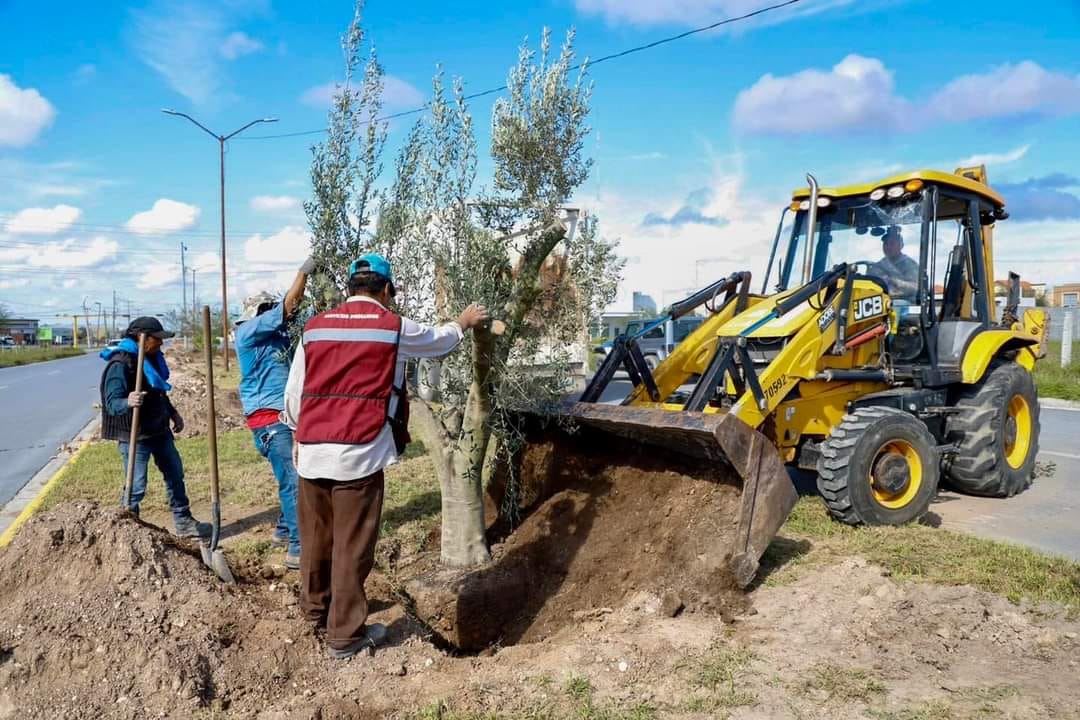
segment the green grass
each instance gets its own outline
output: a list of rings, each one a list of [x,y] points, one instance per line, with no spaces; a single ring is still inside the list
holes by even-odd
[[[804,682],[802,689],[806,691],[816,691],[826,696],[826,702],[837,700],[845,702],[856,701],[868,702],[875,696],[884,693],[886,688],[867,671],[857,668],[842,667],[834,664],[825,664],[811,668],[809,676]]]
[[[1080,400],[1080,343],[1073,343],[1072,363],[1067,367],[1061,367],[1061,343],[1057,341],[1049,341],[1047,351],[1047,356],[1037,361],[1035,367],[1034,375],[1039,395],[1043,397],[1050,397],[1071,400]]]
[[[78,349],[70,347],[33,347],[28,349],[12,349],[0,350],[0,368],[5,367],[19,366],[48,361],[62,358],[73,357],[85,354],[83,349]]]
[[[782,530],[783,536],[773,543],[764,559],[764,566],[771,568],[766,583],[781,584],[793,580],[804,565],[829,563],[857,554],[890,570],[894,578],[948,585],[969,584],[980,589],[1002,595],[1015,603],[1024,597],[1034,602],[1051,601],[1064,604],[1075,613],[1080,612],[1080,563],[1061,557],[1046,555],[1027,548],[918,524],[895,527],[851,527],[831,520],[818,497],[800,499]]]

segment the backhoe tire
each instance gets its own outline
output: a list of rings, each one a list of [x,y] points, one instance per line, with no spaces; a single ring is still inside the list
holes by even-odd
[[[822,444],[818,467],[818,488],[832,517],[849,525],[898,525],[918,519],[926,512],[937,491],[940,463],[934,440],[924,423],[906,412],[886,407],[865,407],[846,415]]]
[[[1034,473],[1040,429],[1038,397],[1031,373],[1013,361],[993,363],[979,383],[964,387],[954,405],[963,411],[949,415],[946,425],[946,439],[957,444],[957,451],[947,463],[945,479],[950,486],[963,493],[991,497],[1010,497],[1026,489],[1031,483]]]

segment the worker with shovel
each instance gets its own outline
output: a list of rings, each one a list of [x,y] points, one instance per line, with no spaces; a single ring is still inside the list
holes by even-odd
[[[164,479],[167,498],[172,512],[176,535],[183,537],[199,537],[209,534],[209,525],[196,521],[191,512],[185,485],[183,464],[175,445],[173,433],[182,431],[185,422],[166,394],[172,389],[168,382],[169,372],[161,347],[164,339],[173,337],[174,333],[165,330],[155,317],[138,317],[131,321],[118,347],[104,349],[99,355],[107,363],[100,382],[102,416],[101,433],[103,439],[117,441],[124,466],[128,466],[133,418],[133,408],[140,407],[133,476],[128,507],[137,517],[146,490],[149,458],[152,456]],[[145,354],[142,371],[142,390],[137,390],[137,368],[140,336]]]
[[[287,324],[303,296],[307,280],[315,265],[310,257],[300,268],[292,284],[281,301],[266,291],[247,299],[236,328],[235,347],[241,374],[239,393],[248,426],[253,434],[256,448],[270,463],[278,483],[279,517],[272,541],[274,546],[286,549],[285,566],[290,569],[299,570],[301,545],[296,516],[297,473],[292,457],[293,431],[278,419],[284,407],[284,394],[289,372],[290,341]]]
[[[462,340],[463,332],[487,320],[487,311],[480,305],[470,305],[456,321],[437,327],[425,326],[397,315],[389,308],[396,291],[387,259],[370,253],[350,264],[347,302],[308,320],[291,368],[286,389],[283,420],[296,430],[296,455],[299,474],[298,515],[303,552],[301,558],[302,610],[318,627],[325,626],[329,656],[344,659],[384,641],[387,630],[380,624],[366,625],[369,607],[363,584],[373,566],[383,498],[383,469],[397,460],[407,441],[407,400],[404,393],[405,359],[439,357],[452,351]]]

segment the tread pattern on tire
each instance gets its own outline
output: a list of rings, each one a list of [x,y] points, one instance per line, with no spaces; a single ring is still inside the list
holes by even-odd
[[[954,405],[965,410],[948,417],[946,437],[958,443],[958,449],[948,466],[946,474],[949,484],[964,493],[990,497],[1010,497],[1026,489],[1031,484],[1034,467],[1032,460],[1037,454],[1040,425],[1038,399],[1030,372],[1014,362],[994,362],[980,383],[964,388]],[[1007,466],[1003,449],[999,444],[1006,408],[1016,388],[1031,389],[1026,398],[1032,411],[1032,445],[1029,451],[1029,470],[1013,470]]]
[[[882,407],[857,408],[854,413],[846,414],[822,445],[818,471],[818,489],[831,516],[835,519],[850,525],[862,524],[863,520],[854,507],[849,496],[850,475],[849,471],[851,458],[861,436],[876,420],[889,414],[908,416],[905,412],[894,408]]]

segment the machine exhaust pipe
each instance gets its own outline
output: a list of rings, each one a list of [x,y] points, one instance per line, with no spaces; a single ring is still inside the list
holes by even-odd
[[[804,255],[803,284],[809,283],[812,278],[814,255],[814,244],[817,219],[819,188],[818,183],[813,175],[808,173],[806,177],[810,188],[809,206],[807,219],[806,248]]]

